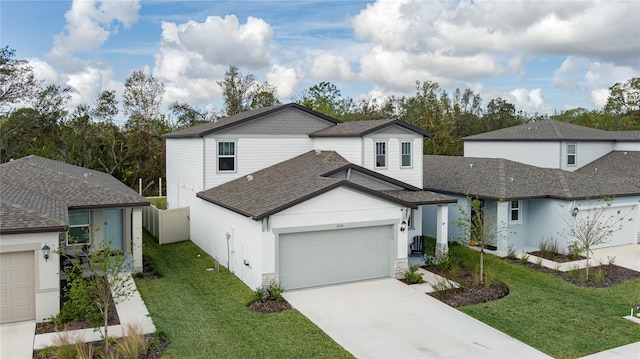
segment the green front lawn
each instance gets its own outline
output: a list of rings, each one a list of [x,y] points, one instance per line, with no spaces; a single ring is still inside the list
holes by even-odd
[[[556,358],[574,358],[635,342],[640,340],[640,325],[622,318],[630,313],[630,303],[640,303],[640,278],[628,281],[606,288],[590,288],[580,287],[565,281],[552,274],[544,274],[517,264],[513,264],[491,255],[487,255],[485,263],[496,279],[506,282],[511,290],[509,295],[497,301],[459,308],[464,312],[519,340],[532,346]],[[471,251],[476,261],[479,261],[477,252],[465,247],[452,247],[453,250]]]
[[[221,266],[221,271],[206,271],[215,265],[213,259],[190,241],[159,246],[145,230],[143,253],[150,258],[164,277],[160,279],[136,279],[136,284],[145,302],[158,331],[163,331],[169,336],[170,344],[162,357],[167,358],[304,358],[312,357],[347,358],[353,357],[295,309],[280,313],[264,314],[254,313],[246,307],[252,296],[252,291],[233,274]]]

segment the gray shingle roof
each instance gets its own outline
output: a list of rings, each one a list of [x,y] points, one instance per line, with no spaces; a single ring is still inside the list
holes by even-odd
[[[1,233],[24,232],[31,232],[45,230],[62,230],[68,223],[68,209],[148,206],[150,202],[108,174],[36,156],[28,156],[0,165],[0,229]]]
[[[541,168],[503,159],[462,157],[457,156],[424,156],[423,160],[424,180],[424,189],[446,193],[452,193],[475,196],[482,198],[501,199],[507,200],[539,198],[578,199],[599,197],[603,195],[618,196],[627,196],[640,195],[640,188],[624,183],[612,183],[602,179],[557,169]]]
[[[475,135],[462,138],[465,141],[498,141],[507,140],[530,141],[556,141],[560,140],[583,141],[640,141],[640,131],[606,131],[549,119],[534,122]]]
[[[433,135],[428,132],[402,121],[396,120],[389,119],[385,120],[376,120],[356,121],[339,123],[339,124],[313,133],[308,136],[313,137],[360,137],[373,132],[392,126],[399,126],[427,137],[431,137]]]
[[[376,191],[348,181],[329,177],[327,175],[349,166],[365,170],[352,164],[335,152],[331,151],[312,151],[241,178],[198,193],[198,197],[256,220],[264,218],[331,190],[340,187],[350,188],[388,201],[415,208],[419,204],[427,200],[431,203],[447,203],[453,201],[449,197],[433,194],[429,199],[423,191],[406,191],[417,195],[413,199],[409,194],[387,193]],[[405,188],[415,188],[407,184]]]
[[[575,171],[577,173],[592,176],[598,178],[604,179],[612,183],[617,183],[633,185],[640,188],[640,151],[613,151],[608,154],[586,165]]]
[[[244,112],[231,116],[220,119],[214,122],[208,122],[163,135],[164,138],[195,138],[200,137],[226,129],[280,111],[291,108],[294,108],[308,113],[332,123],[339,123],[339,121],[330,117],[312,110],[306,107],[293,103],[271,106]]]

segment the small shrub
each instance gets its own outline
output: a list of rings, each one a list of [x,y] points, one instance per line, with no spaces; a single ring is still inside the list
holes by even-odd
[[[414,264],[410,266],[408,271],[403,275],[405,279],[408,284],[412,284],[421,283],[423,280],[423,273],[418,273],[419,266]]]
[[[119,339],[118,342],[115,346],[115,350],[118,355],[118,357],[126,359],[137,359],[143,354],[147,352],[147,344],[140,328],[128,325],[125,329],[127,335],[124,337]]]
[[[140,279],[144,278],[144,273],[142,272],[136,272],[135,275],[136,278]]]
[[[593,275],[593,279],[596,284],[600,285],[604,283],[605,275],[604,277],[604,272],[602,268],[603,267],[598,267],[598,268]]]
[[[84,342],[78,338],[73,339],[66,333],[58,333],[53,339],[53,346],[48,348],[51,354],[51,357],[59,359],[75,359],[79,357],[77,347],[75,343],[79,342],[84,345]]]
[[[437,262],[437,260],[435,256],[428,255],[424,255],[424,259],[425,265],[429,266],[430,265],[435,265]]]
[[[282,294],[284,291],[284,287],[281,286],[279,282],[275,281],[272,281],[267,289],[268,297],[270,299],[274,301],[279,302],[282,300]]]
[[[549,239],[542,239],[539,243],[539,249],[540,255],[542,258],[549,259],[549,260],[553,259],[558,252],[558,247],[557,240],[552,240],[551,238]]]
[[[449,275],[455,278],[459,277],[461,274],[462,270],[460,266],[456,264],[457,265],[452,265],[448,271]]]
[[[435,281],[434,283],[430,283],[430,285],[435,293],[435,295],[442,299],[447,299],[448,297],[449,291],[456,288],[455,285],[445,278],[440,277],[440,278]]]
[[[580,276],[580,271],[577,266],[571,266],[568,272],[569,277],[570,277],[577,280]]]
[[[609,267],[613,267],[615,264],[616,257],[614,256],[610,257],[612,256],[607,256],[608,264]]]
[[[536,269],[541,269],[543,265],[542,264],[542,258],[538,258],[535,265],[536,267]]]
[[[572,243],[568,248],[568,252],[567,257],[572,261],[581,259],[582,254],[584,251],[584,249],[576,243]]]
[[[526,253],[523,253],[520,259],[521,264],[527,264],[529,261],[530,256]]]
[[[268,294],[267,289],[262,286],[259,286],[254,292],[254,296],[252,302],[264,302],[268,300]]]
[[[507,251],[507,258],[513,260],[517,259],[517,253],[514,247],[512,246],[508,246]]]
[[[445,256],[438,261],[437,266],[438,270],[444,272],[449,271],[447,270],[451,269],[452,265],[451,257],[449,256]]]

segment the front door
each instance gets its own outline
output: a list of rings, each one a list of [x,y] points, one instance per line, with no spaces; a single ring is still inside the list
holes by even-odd
[[[104,243],[105,247],[109,245],[112,250],[123,250],[123,218],[122,209],[111,209],[109,210],[104,210],[103,214],[104,218]],[[109,244],[109,240],[111,243]]]

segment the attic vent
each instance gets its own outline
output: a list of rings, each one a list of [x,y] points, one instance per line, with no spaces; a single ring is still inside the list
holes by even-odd
[[[629,155],[628,154],[628,152],[626,151],[622,154],[625,156]]]
[[[594,172],[596,172],[596,174],[598,170],[597,166],[595,169],[594,167]]]
[[[251,175],[247,175],[246,177],[247,181],[251,181],[253,180],[253,176]]]
[[[89,178],[87,177],[91,176],[91,172],[86,172],[82,175],[86,178]]]
[[[526,129],[531,130],[531,127],[530,126]]]
[[[512,177],[510,177],[509,180],[510,183],[514,183],[515,181],[516,180]]]
[[[321,154],[321,150],[315,150],[316,155],[320,155]]]
[[[473,168],[474,164],[472,163],[468,165],[470,166],[468,167]]]

